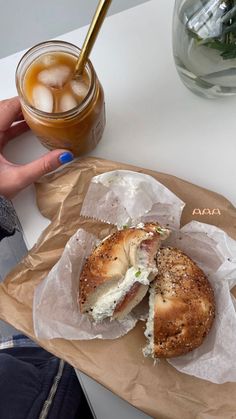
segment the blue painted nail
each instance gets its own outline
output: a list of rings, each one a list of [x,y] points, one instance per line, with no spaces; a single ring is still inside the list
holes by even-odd
[[[62,153],[59,157],[59,160],[61,164],[65,164],[71,162],[74,158],[73,154],[70,152],[66,152]]]

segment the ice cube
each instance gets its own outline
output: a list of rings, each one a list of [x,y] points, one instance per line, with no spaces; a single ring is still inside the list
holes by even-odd
[[[43,85],[42,85],[37,84],[33,89],[32,94],[32,98],[34,107],[40,110],[45,112],[52,113],[54,101],[52,93],[48,88]]]
[[[45,85],[51,87],[58,88],[62,88],[68,79],[70,75],[71,71],[70,67],[63,65],[58,65],[41,71],[38,75],[38,80]]]
[[[70,110],[77,106],[77,102],[74,97],[70,94],[69,93],[65,93],[61,98],[60,101],[60,105],[59,107],[61,112],[65,112]]]
[[[87,95],[89,88],[87,84],[83,81],[72,80],[70,83],[73,93],[83,99]]]
[[[44,66],[44,67],[55,66],[57,64],[58,60],[57,56],[54,55],[56,54],[44,54],[38,59],[37,63],[38,62]]]

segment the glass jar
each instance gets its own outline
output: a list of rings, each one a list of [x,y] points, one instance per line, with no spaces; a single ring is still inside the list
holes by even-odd
[[[16,70],[16,85],[22,108],[23,114],[29,126],[39,139],[43,145],[49,149],[63,148],[71,151],[75,156],[79,156],[90,151],[96,147],[102,136],[105,126],[105,116],[104,93],[93,66],[89,59],[86,64],[85,69],[89,82],[88,91],[82,102],[72,109],[65,112],[55,113],[50,113],[37,109],[28,101],[24,86],[24,81],[26,72],[32,64],[43,54],[64,53],[72,55],[77,58],[80,52],[79,48],[69,43],[60,41],[49,41],[37,45],[30,49],[26,53],[21,59]]]
[[[173,21],[173,52],[177,70],[184,84],[195,93],[201,96],[209,98],[214,98],[236,94],[236,0],[176,0]]]

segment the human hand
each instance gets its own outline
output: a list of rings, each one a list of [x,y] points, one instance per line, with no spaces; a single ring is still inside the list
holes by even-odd
[[[18,192],[34,182],[43,175],[56,169],[63,164],[73,160],[73,155],[67,150],[53,150],[42,157],[30,163],[23,165],[18,165],[10,162],[5,159],[2,153],[5,145],[11,140],[30,129],[24,120],[18,96],[10,99],[0,101],[0,194],[10,199],[14,197]]]

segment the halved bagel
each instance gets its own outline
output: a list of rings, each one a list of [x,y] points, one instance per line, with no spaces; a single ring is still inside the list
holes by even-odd
[[[94,321],[99,322],[106,318],[115,318],[122,319],[140,302],[147,292],[150,283],[154,278],[157,272],[156,262],[155,258],[161,241],[168,237],[169,230],[161,227],[158,223],[148,223],[137,227],[120,230],[103,240],[95,249],[87,260],[81,273],[79,285],[79,303],[81,312],[90,314]]]
[[[149,316],[145,333],[148,340],[148,344],[144,351],[144,355],[156,358],[165,358],[176,357],[187,353],[200,346],[211,328],[215,314],[215,303],[213,290],[206,276],[203,272],[188,256],[178,249],[168,247],[159,250],[157,259],[158,273],[151,285],[149,303]]]

